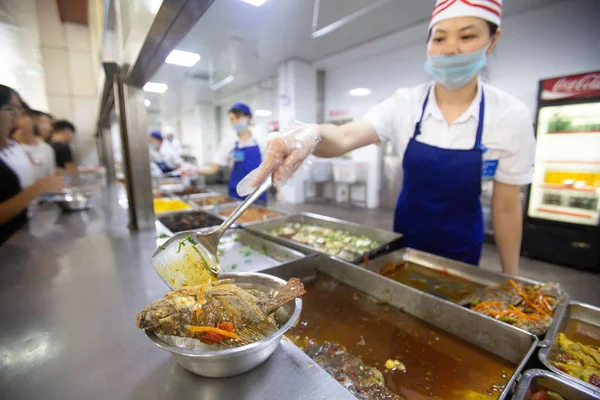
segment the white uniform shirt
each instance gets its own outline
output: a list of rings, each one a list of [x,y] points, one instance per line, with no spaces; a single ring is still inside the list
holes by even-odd
[[[13,141],[4,149],[0,151],[0,158],[12,169],[19,179],[21,189],[24,189],[32,185],[35,181],[35,171],[25,151],[18,143]]]
[[[21,144],[21,145],[29,157],[31,162],[34,167],[36,180],[41,179],[45,177],[55,175],[56,163],[55,153],[52,147],[48,144],[40,140],[36,145]]]
[[[235,148],[237,141],[239,149],[258,145],[262,156],[264,154],[266,147],[267,141],[261,137],[255,137],[253,136],[245,142],[241,142],[238,138],[222,141],[213,157],[212,163],[224,167],[233,165]]]
[[[400,89],[391,97],[372,108],[365,117],[373,126],[382,141],[390,140],[402,158],[408,144],[414,133],[415,125],[419,120],[428,87],[431,91],[421,126],[421,133],[415,140],[429,145],[449,149],[470,149],[474,146],[479,118],[479,110],[482,86],[485,93],[485,110],[482,143],[487,150],[483,155],[483,160],[499,160],[494,179],[502,183],[514,185],[528,185],[532,180],[535,149],[535,138],[533,130],[533,122],[528,109],[523,103],[514,97],[492,86],[480,83],[478,93],[468,110],[449,126],[438,106],[432,83],[406,89]]]

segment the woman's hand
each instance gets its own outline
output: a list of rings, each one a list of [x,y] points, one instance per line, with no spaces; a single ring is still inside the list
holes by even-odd
[[[59,193],[67,188],[65,181],[63,176],[49,176],[36,181],[33,185],[38,195],[44,193]]]
[[[321,139],[319,133],[318,125],[314,124],[303,125],[269,140],[266,151],[263,157],[263,161],[250,180],[250,186],[255,187],[264,181],[268,176],[272,175],[275,185],[283,185],[293,174],[303,162],[315,149]],[[240,185],[245,181],[243,180]]]

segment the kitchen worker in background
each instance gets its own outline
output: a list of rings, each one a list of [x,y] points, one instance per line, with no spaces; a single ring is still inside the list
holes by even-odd
[[[177,157],[181,157],[183,152],[181,142],[176,138],[172,132],[164,134],[164,139],[162,144],[162,148],[164,148],[164,151],[168,151],[172,153]]]
[[[171,149],[165,148],[165,140],[160,131],[152,131],[149,136],[149,147],[151,166],[152,171],[157,171],[156,166],[164,174],[172,173],[187,166],[180,156],[176,155]],[[153,172],[153,176],[157,175]]]
[[[266,144],[261,140],[253,136],[249,128],[252,118],[252,113],[250,107],[243,103],[236,103],[230,109],[228,113],[230,122],[238,137],[231,140],[224,140],[220,145],[216,153],[210,166],[198,168],[196,172],[201,175],[212,175],[218,172],[219,167],[224,167],[233,164],[232,171],[228,187],[229,197],[240,200],[244,199],[248,196],[240,196],[237,192],[237,186],[240,181],[261,164],[263,150]],[[267,204],[267,194],[265,193],[257,200],[263,204]]]
[[[519,260],[522,231],[522,212],[520,198],[520,186],[531,182],[535,147],[531,116],[526,106],[513,96],[480,81],[479,74],[486,65],[487,57],[495,48],[501,35],[502,0],[438,0],[430,24],[425,68],[434,81],[412,88],[399,89],[392,97],[373,107],[363,119],[337,127],[333,125],[307,125],[270,140],[261,169],[240,186],[240,192],[245,193],[272,173],[276,184],[284,183],[310,153],[323,157],[335,157],[364,146],[390,140],[403,157],[403,188],[398,200],[395,215],[394,230],[403,233],[405,246],[475,265],[479,264],[484,238],[484,225],[480,200],[482,182],[493,180],[492,214],[496,241],[504,273],[519,274]]]

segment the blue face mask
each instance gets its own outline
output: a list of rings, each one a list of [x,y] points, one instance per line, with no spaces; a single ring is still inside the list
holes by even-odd
[[[243,133],[248,127],[248,121],[246,120],[242,120],[232,125],[233,129],[239,134]]]
[[[461,54],[434,56],[429,55],[425,64],[425,69],[431,76],[433,80],[452,91],[458,90],[463,87],[468,83],[484,68],[487,63],[487,58],[486,53],[489,47],[487,46],[476,52]]]
[[[159,148],[157,144],[149,144],[149,150],[151,151],[158,152],[159,150]]]

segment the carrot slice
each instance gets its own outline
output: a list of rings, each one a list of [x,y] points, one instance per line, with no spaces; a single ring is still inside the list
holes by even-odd
[[[216,333],[223,336],[235,339],[240,339],[240,336],[233,332],[229,332],[229,331],[213,327],[205,326],[189,326],[188,329],[189,332],[196,333],[209,332]]]
[[[196,319],[199,319],[202,306],[204,302],[205,290],[207,284],[205,281],[202,285],[199,298],[198,299],[197,306],[195,314],[196,315]]]
[[[551,317],[551,316],[539,307],[533,302],[530,300],[526,294],[522,292],[522,291],[515,282],[511,279],[507,281],[514,287],[517,292],[529,306],[542,314],[546,316]]]

